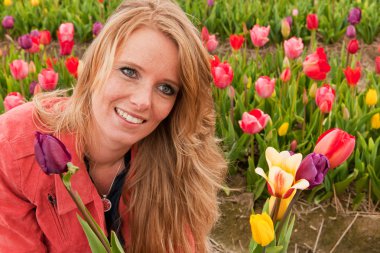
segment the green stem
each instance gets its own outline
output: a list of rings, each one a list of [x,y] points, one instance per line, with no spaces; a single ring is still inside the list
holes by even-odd
[[[255,138],[255,134],[251,134],[251,154],[253,166],[254,169],[255,167],[255,157],[254,159],[255,151],[255,144],[254,146]]]
[[[273,222],[274,228],[276,222],[279,209],[280,208],[281,198],[276,197],[275,200],[273,207],[271,211],[270,216]]]
[[[292,207],[295,203],[299,197],[301,193],[301,190],[297,190],[293,198],[289,204],[279,224],[276,229],[276,233],[277,231],[280,235],[283,225],[284,227],[284,224],[287,219],[287,218],[290,214],[292,209]]]

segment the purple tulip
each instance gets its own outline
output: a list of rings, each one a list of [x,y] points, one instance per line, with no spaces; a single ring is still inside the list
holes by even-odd
[[[34,148],[35,152],[35,157],[37,161],[44,173],[49,175],[52,174],[61,174],[68,171],[67,163],[71,161],[71,155],[68,151],[65,146],[60,140],[53,136],[48,134],[44,134],[36,131],[35,138]]]
[[[346,32],[346,36],[351,39],[355,38],[356,36],[356,31],[355,26],[351,25],[350,24],[347,28]]]
[[[18,43],[20,46],[22,48],[26,50],[31,48],[33,44],[32,40],[30,36],[31,35],[25,34],[27,35],[22,35],[22,36],[18,38]]]
[[[207,0],[208,7],[209,5],[210,7],[214,5],[214,0]]]
[[[2,26],[6,29],[12,29],[14,26],[14,18],[11,16],[5,16],[2,21]]]
[[[29,91],[31,95],[34,95],[34,90],[36,86],[38,83],[37,81],[32,81],[29,86]]]
[[[352,9],[351,9],[348,16],[348,21],[351,25],[355,25],[359,23],[360,23],[361,17],[361,9],[356,7]]]
[[[95,37],[99,34],[103,27],[103,24],[100,22],[96,21],[93,25],[92,30],[92,32]]]
[[[307,155],[302,161],[296,173],[295,177],[296,181],[300,179],[306,179],[309,183],[310,184],[308,188],[309,189],[311,189],[318,185],[319,185],[323,182],[324,178],[328,171],[330,167],[330,164],[326,156],[325,156],[321,154],[314,153],[310,153],[312,154]]]
[[[291,16],[287,16],[286,19],[290,27],[292,26],[293,18]]]
[[[30,32],[30,36],[39,38],[40,34],[41,33],[37,30],[33,30]]]

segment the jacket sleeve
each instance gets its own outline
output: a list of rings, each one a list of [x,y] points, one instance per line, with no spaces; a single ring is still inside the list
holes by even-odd
[[[8,141],[0,138],[0,207],[0,252],[39,252],[47,252],[46,247],[43,242],[43,234],[36,219],[35,211],[35,207],[27,198],[23,192],[21,185],[22,180],[21,176],[21,172],[19,167],[12,157],[12,153],[11,146]]]

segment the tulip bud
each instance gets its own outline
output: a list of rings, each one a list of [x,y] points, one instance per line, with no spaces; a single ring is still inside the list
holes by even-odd
[[[31,0],[31,5],[34,6],[38,6],[39,4],[39,0]]]
[[[284,57],[282,65],[283,68],[290,68],[290,62],[288,58],[289,57]]]
[[[380,56],[377,56],[375,59],[375,70],[377,74],[380,74]]]
[[[35,152],[35,158],[40,166],[44,173],[48,175],[53,174],[61,174],[68,171],[67,165],[71,160],[71,155],[68,151],[65,146],[60,140],[55,137],[51,135],[41,133],[36,131],[35,138],[34,148]]]
[[[291,16],[287,16],[285,19],[287,20],[290,27],[291,28],[293,22],[293,18]]]
[[[281,81],[285,83],[288,82],[291,78],[291,73],[290,68],[285,68],[282,73],[281,72],[280,79],[283,80]]]
[[[298,142],[297,144],[297,140],[293,140],[290,145],[290,151],[295,152],[297,148]]]
[[[306,106],[308,103],[308,96],[305,88],[304,87],[302,99],[304,105]]]
[[[38,83],[37,81],[32,81],[29,85],[29,91],[31,95],[34,95],[34,91],[36,86]]]
[[[310,88],[309,91],[309,95],[311,98],[315,98],[316,93],[318,86],[316,82],[314,82]]]
[[[294,16],[298,16],[299,12],[298,9],[293,9],[292,12],[293,17]]]
[[[39,83],[44,90],[46,90],[50,91],[55,89],[57,84],[59,75],[52,69],[43,69],[38,75],[38,79]]]
[[[379,129],[380,127],[380,113],[378,113],[374,114],[371,118],[371,128],[375,129]]]
[[[214,0],[207,0],[207,3],[209,7],[213,6],[214,4]]]
[[[260,96],[262,98],[267,98],[271,97],[274,91],[275,87],[276,80],[273,78],[272,80],[270,77],[266,76],[262,76],[258,78],[258,79],[255,83],[255,89],[259,97]]]
[[[99,34],[103,27],[103,24],[101,22],[97,21],[93,24],[92,31],[94,37],[95,37]]]
[[[350,116],[350,113],[347,107],[345,106],[342,107],[342,111],[343,119],[345,120],[349,120]]]
[[[290,33],[290,25],[288,21],[286,20],[288,19],[283,19],[281,23],[281,33],[283,37],[284,39],[285,37],[285,39],[289,37]]]
[[[356,7],[350,10],[347,20],[348,20],[348,21],[351,25],[355,25],[359,23],[360,23],[361,17],[361,9]]]
[[[273,222],[268,214],[264,213],[260,214],[256,214],[258,215],[252,214],[250,217],[250,221],[252,236],[253,240],[264,247],[274,240],[275,233],[274,232],[274,227]]]
[[[2,21],[2,25],[4,28],[5,29],[12,29],[14,26],[14,18],[11,16],[5,16]]]
[[[353,39],[351,40],[350,40],[348,45],[347,48],[348,53],[353,54],[355,54],[359,49],[359,45],[358,40],[354,39]]]
[[[23,60],[14,60],[10,65],[10,70],[13,77],[17,80],[21,80],[25,79],[28,75],[29,71],[29,67],[28,63]]]
[[[323,182],[324,178],[328,171],[330,167],[329,161],[326,156],[322,154],[312,153],[311,153],[304,158],[299,166],[295,176],[295,180],[297,181],[301,179],[305,179],[309,182],[309,186],[308,189],[311,189],[319,185]]]
[[[347,28],[346,32],[346,36],[351,39],[356,37],[356,31],[355,26],[351,25],[350,24]]]
[[[279,128],[278,131],[278,135],[280,136],[284,136],[286,135],[288,130],[289,124],[288,122],[284,122]]]
[[[4,0],[4,6],[9,6],[13,4],[12,0]]]
[[[234,99],[235,95],[235,90],[231,85],[227,88],[229,88],[227,91],[228,95],[230,99]]]
[[[4,105],[5,111],[9,111],[9,110],[13,109],[13,108],[25,103],[25,98],[18,92],[10,92],[4,99],[3,103]]]
[[[33,61],[30,61],[28,67],[29,73],[35,73],[36,71],[36,67]]]
[[[377,91],[374,89],[368,89],[367,93],[366,94],[365,100],[367,105],[370,106],[376,105],[378,101]]]
[[[332,169],[338,166],[346,160],[347,160],[353,151],[355,146],[355,137],[342,130],[338,128],[334,128],[324,132],[318,139],[314,151],[316,153],[325,155],[328,159],[330,163],[330,168]]]
[[[307,23],[306,24],[308,30],[314,30],[318,29],[318,18],[316,14],[308,14],[306,20]]]
[[[238,122],[240,127],[243,131],[244,132],[248,134],[254,134],[259,132],[265,128],[270,119],[270,116],[259,109],[254,109],[249,112],[244,112],[242,116],[242,120]]]
[[[21,48],[26,50],[31,48],[33,44],[32,40],[30,36],[31,35],[22,35],[22,36],[18,38],[18,43]]]

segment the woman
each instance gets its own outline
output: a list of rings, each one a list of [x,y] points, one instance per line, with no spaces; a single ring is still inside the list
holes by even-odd
[[[35,160],[33,146],[35,130],[53,134],[63,141],[73,157],[72,162],[81,168],[72,179],[73,188],[77,190],[93,216],[107,234],[115,229],[128,252],[208,252],[207,236],[218,216],[217,194],[226,172],[226,164],[214,138],[214,114],[210,88],[211,78],[207,53],[199,39],[198,32],[178,6],[167,0],[137,0],[123,2],[109,19],[101,32],[87,50],[83,58],[83,68],[71,97],[63,99],[62,92],[44,93],[34,98],[34,102],[14,108],[0,117],[0,207],[0,252],[89,252],[87,240],[76,218],[77,209],[65,190],[58,176],[48,176],[42,172]]]

